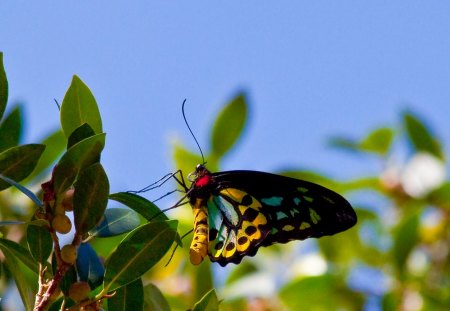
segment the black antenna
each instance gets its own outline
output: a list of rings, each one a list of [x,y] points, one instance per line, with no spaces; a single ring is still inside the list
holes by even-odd
[[[186,98],[183,102],[182,107],[182,113],[186,126],[187,124],[188,129],[190,132],[198,147],[201,154],[203,165],[205,164],[205,161],[203,153],[201,148],[187,121],[184,109],[186,101]]]

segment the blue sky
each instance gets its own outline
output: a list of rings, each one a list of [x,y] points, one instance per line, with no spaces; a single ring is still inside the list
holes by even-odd
[[[21,100],[25,105],[27,122],[26,142],[34,142],[58,126],[59,118],[53,99],[61,101],[73,75],[77,74],[92,90],[100,107],[107,137],[107,145],[102,158],[110,179],[112,191],[138,189],[174,169],[170,154],[170,141],[178,137],[194,149],[194,144],[182,120],[181,105],[183,99],[188,98],[187,116],[204,150],[208,149],[208,131],[215,115],[223,104],[241,90],[246,90],[251,107],[251,119],[245,135],[238,148],[226,158],[223,169],[250,169],[272,171],[289,166],[318,169],[340,178],[359,176],[377,169],[374,163],[330,149],[325,142],[330,135],[347,134],[359,138],[375,126],[398,124],[400,111],[408,107],[424,116],[435,129],[447,146],[450,139],[450,18],[450,2],[396,1],[363,2],[359,1],[281,1],[277,2],[243,1],[135,1],[130,2],[92,1],[37,2],[1,1],[0,6],[0,44],[10,84],[10,103]]]

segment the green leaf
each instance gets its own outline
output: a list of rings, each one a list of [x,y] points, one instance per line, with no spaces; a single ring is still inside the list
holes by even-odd
[[[360,295],[350,291],[345,285],[339,283],[339,280],[334,278],[329,275],[320,275],[322,276],[307,277],[294,280],[280,289],[279,296],[282,302],[291,310],[302,310],[306,311],[325,310],[362,310],[364,301]]]
[[[437,139],[432,134],[428,127],[425,124],[418,116],[413,114],[410,112],[405,112],[403,115],[403,120],[406,131],[409,139],[412,145],[416,151],[423,151],[428,152],[432,154],[441,159],[444,159],[444,154],[442,148],[439,143]]]
[[[61,130],[57,130],[42,140],[41,144],[47,146],[40,158],[33,172],[28,176],[24,182],[25,184],[44,173],[58,158],[66,148],[66,139],[64,135]]]
[[[150,222],[134,230],[125,237],[108,259],[106,263],[106,270],[104,280],[104,288],[110,292],[135,280],[140,277],[160,260],[169,249],[175,239],[176,233],[177,221],[168,221],[166,222]]]
[[[109,184],[107,176],[101,164],[100,163],[96,163],[79,172],[80,174],[74,186],[73,210],[75,223],[75,227],[78,233],[84,234],[93,228],[101,219],[107,206],[109,191]]]
[[[386,155],[390,148],[392,144],[394,136],[394,131],[390,128],[386,127],[382,127],[375,130],[370,133],[365,139],[360,142],[360,148],[365,151],[375,153],[381,155]]]
[[[25,310],[33,310],[34,300],[35,297],[34,294],[38,280],[37,275],[30,272],[29,268],[21,262],[21,258],[17,257],[17,253],[8,248],[3,248],[0,243],[0,247],[5,257],[5,262],[6,266],[11,273],[13,277],[20,295],[25,308]]]
[[[330,146],[348,151],[355,152],[360,152],[360,148],[359,143],[355,140],[350,138],[344,137],[340,137],[336,136],[329,139],[329,144]]]
[[[4,253],[6,258],[6,253],[11,254],[25,265],[32,271],[38,274],[39,270],[39,268],[38,264],[32,257],[28,250],[19,244],[15,242],[6,239],[0,238],[0,248]]]
[[[12,109],[9,113],[3,120],[0,124],[0,152],[12,147],[18,146],[22,133],[22,106],[18,105]]]
[[[24,145],[10,148],[0,153],[0,174],[13,180],[17,182],[21,181],[31,173],[35,167],[39,159],[45,148],[45,145],[33,144],[27,144],[29,145]],[[0,190],[10,187],[10,184],[4,181],[0,181]]]
[[[43,207],[43,204],[37,196],[28,189],[25,187],[19,184],[13,180],[0,174],[0,179],[11,185],[15,186],[16,188],[28,197],[39,207]]]
[[[92,129],[98,134],[102,132],[102,123],[100,113],[95,99],[89,88],[83,83],[78,76],[74,75],[70,86],[66,93],[61,106],[61,125],[65,135],[69,137],[75,129],[85,123],[89,124]]]
[[[30,252],[34,259],[40,263],[45,263],[49,257],[53,249],[53,242],[50,233],[47,228],[39,225],[30,224],[27,228],[27,241]]]
[[[168,302],[167,301],[164,297],[161,291],[154,285],[150,283],[144,287],[144,310],[153,311],[169,311],[171,310]]]
[[[395,132],[390,128],[386,127],[382,127],[374,130],[365,138],[359,142],[353,139],[348,138],[344,137],[334,137],[329,140],[330,145],[341,149],[353,152],[368,152],[376,154],[383,156],[387,154],[392,144]]]
[[[450,182],[448,181],[443,184],[437,189],[433,191],[429,194],[429,198],[431,203],[441,208],[445,209],[450,210]]]
[[[62,157],[56,166],[53,173],[54,191],[58,198],[72,185],[80,171],[84,168],[89,166],[97,161],[105,143],[105,134],[101,133],[83,140],[69,148],[65,154]]]
[[[78,249],[78,253],[76,263],[76,271],[78,272],[79,280],[82,281],[88,282],[92,290],[93,289],[101,285],[103,281],[104,267],[95,251],[89,243],[81,243]]]
[[[217,156],[220,157],[230,150],[242,134],[242,132],[246,124],[247,118],[247,105],[245,95],[241,93],[223,108],[217,117],[212,129],[211,142],[211,152]]]
[[[68,138],[68,140],[67,149],[68,149],[77,143],[96,134],[90,125],[86,123],[84,123],[73,131]]]
[[[3,59],[3,54],[4,53],[0,52],[0,119],[1,119],[5,110],[7,104],[8,94],[8,83],[5,70],[4,68]]]
[[[201,300],[196,303],[192,309],[192,311],[215,311],[219,310],[219,303],[215,289],[211,289],[208,293],[205,294]]]
[[[119,235],[128,232],[137,228],[140,224],[140,219],[137,213],[132,210],[128,209],[120,208],[110,208],[105,211],[102,221],[90,231],[89,230],[89,235],[97,237],[109,237]]]
[[[408,214],[397,227],[393,234],[394,243],[393,244],[393,249],[394,261],[401,276],[403,276],[404,271],[407,258],[418,242],[419,234],[418,230],[419,228],[419,214],[416,210]]]
[[[143,310],[144,302],[144,293],[142,280],[140,278],[130,283],[117,289],[112,297],[108,299],[108,311],[134,311]]]
[[[150,222],[150,220],[157,221],[163,221],[168,220],[167,216],[163,213],[161,211],[154,203],[138,195],[132,193],[124,192],[120,192],[118,193],[110,194],[109,198],[116,201],[121,203],[127,206],[141,215]]]

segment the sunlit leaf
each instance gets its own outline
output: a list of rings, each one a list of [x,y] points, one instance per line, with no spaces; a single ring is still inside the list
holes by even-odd
[[[3,59],[3,54],[4,53],[0,52],[0,120],[1,120],[7,104],[8,94],[8,83],[5,70],[4,68]]]
[[[423,151],[428,152],[432,154],[441,159],[444,159],[442,148],[439,143],[436,137],[432,134],[430,130],[420,118],[410,112],[405,112],[403,115],[403,119],[404,125],[410,141],[412,145],[416,151]]]
[[[175,163],[177,169],[181,170],[185,179],[185,182],[187,182],[186,179],[187,175],[195,170],[195,168],[197,165],[202,163],[202,159],[200,155],[191,152],[186,149],[180,144],[176,143],[173,147],[173,156]],[[215,169],[208,165],[211,170]]]
[[[240,137],[245,127],[247,119],[247,109],[248,111],[246,100],[244,94],[240,94],[236,97],[222,109],[214,123],[211,136],[211,152],[217,156],[220,157],[230,150]]]
[[[110,291],[114,290],[135,280],[157,263],[167,252],[174,241],[176,234],[177,221],[168,221],[166,222],[150,222],[134,230],[125,237],[108,259],[106,263],[106,270],[104,280],[104,288]]]
[[[20,261],[26,265],[29,269],[37,274],[39,272],[39,268],[38,264],[33,258],[26,248],[15,242],[2,238],[0,238],[0,250],[1,250],[5,253],[11,254]]]
[[[0,153],[0,174],[13,180],[19,182],[29,175],[32,172],[45,148],[45,145],[33,144],[27,144],[29,145],[24,145],[10,148]],[[10,187],[10,184],[0,179],[0,190]]]
[[[281,288],[279,296],[284,304],[291,310],[303,310],[307,311],[326,310],[362,310],[363,303],[364,301],[360,295],[352,292],[337,280],[330,275],[320,275],[322,276],[307,277],[295,280]]]
[[[73,209],[76,231],[82,234],[85,234],[95,226],[101,219],[107,206],[109,191],[109,184],[107,176],[101,164],[100,163],[96,163],[81,171],[81,172],[74,186],[75,189],[73,201]]]
[[[143,310],[144,303],[144,299],[143,295],[144,293],[142,280],[140,278],[128,284],[117,289],[112,297],[108,299],[108,311],[134,311]],[[145,310],[151,310],[150,308]]]
[[[9,148],[14,147],[18,145],[22,134],[22,106],[18,105],[8,113],[5,117],[0,124],[0,152]]]
[[[75,129],[85,123],[89,124],[92,129],[98,134],[102,132],[102,123],[100,113],[97,104],[93,95],[89,88],[81,80],[78,76],[74,75],[70,86],[66,93],[61,106],[61,125],[66,137],[69,137]]]
[[[56,166],[53,173],[54,186],[54,190],[57,196],[62,197],[61,195],[73,184],[80,170],[96,162],[97,161],[105,143],[105,134],[98,134],[81,141],[70,148],[67,151],[62,157]]]
[[[153,311],[169,311],[171,310],[169,304],[165,298],[164,297],[161,291],[154,285],[150,283],[144,287],[144,310]]]
[[[0,243],[0,247],[5,257],[5,262],[6,266],[11,273],[16,285],[20,295],[25,308],[25,310],[33,310],[34,300],[34,296],[37,285],[38,280],[37,275],[33,273],[29,273],[29,267],[22,262],[21,258],[17,257],[17,254],[18,253],[7,247],[3,247]]]
[[[11,179],[0,174],[0,180],[2,180],[7,183],[14,186],[20,191],[32,200],[38,207],[42,207],[44,205],[43,204],[37,196],[32,192],[30,190]]]
[[[93,289],[102,284],[103,280],[104,271],[104,267],[95,251],[89,243],[82,243],[78,249],[78,253],[76,263],[76,268],[80,281],[84,281],[89,283],[90,287]]]
[[[99,237],[109,237],[119,235],[133,230],[140,225],[140,219],[137,213],[132,210],[128,209],[120,208],[110,208],[105,210],[105,212],[101,222],[95,227],[89,231],[89,235]]]
[[[199,300],[214,287],[212,269],[210,260],[204,260],[201,264],[197,266],[197,269],[195,269],[195,274],[193,282],[193,296],[195,300]]]
[[[52,238],[48,229],[48,228],[41,226],[31,224],[27,226],[27,239],[28,247],[33,258],[37,261],[41,263],[45,263],[49,257],[53,249],[53,243]]]
[[[450,210],[450,182],[445,182],[442,186],[430,193],[429,196],[431,202],[439,207],[444,208],[448,210]]]
[[[39,159],[38,163],[33,171],[24,181],[25,184],[34,178],[44,173],[51,165],[51,164],[55,163],[58,158],[66,148],[66,139],[64,135],[61,130],[56,130],[58,131],[53,132],[42,140],[41,144],[47,146]]]
[[[212,289],[204,295],[201,299],[201,300],[196,303],[192,309],[192,311],[215,311],[219,310],[219,303],[215,289]]]
[[[419,220],[419,214],[416,210],[408,214],[397,227],[393,234],[394,241],[393,250],[394,261],[401,276],[402,276],[405,269],[405,264],[408,257],[411,252],[416,245],[418,241],[419,233],[418,234]]]
[[[157,221],[161,221],[168,220],[167,216],[163,213],[161,211],[154,203],[138,195],[132,193],[124,192],[120,192],[118,193],[110,194],[109,198],[118,202],[122,203],[141,215],[150,222],[150,220]]]
[[[394,132],[391,128],[383,127],[384,128],[379,128],[371,132],[365,139],[360,142],[360,148],[365,151],[371,152],[382,155],[386,155],[389,150],[393,140],[394,136]]]

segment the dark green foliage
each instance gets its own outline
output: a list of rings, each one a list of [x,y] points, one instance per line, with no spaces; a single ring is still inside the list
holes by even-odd
[[[168,221],[166,222],[154,222],[148,223],[134,230],[126,236],[107,260],[106,265],[106,270],[104,278],[104,288],[112,291],[118,288],[136,280],[140,277],[160,260],[168,250],[174,241],[176,235],[177,221]]]
[[[141,279],[138,279],[133,282],[121,287],[117,289],[113,297],[108,300],[108,311],[132,311],[143,310],[144,302],[144,293],[143,284]]]
[[[18,145],[22,135],[22,109],[20,105],[16,105],[0,123],[0,152],[10,148]]]
[[[109,194],[109,183],[105,171],[100,163],[96,163],[81,171],[76,183],[74,184],[75,192],[74,191],[73,208],[76,231],[81,234],[85,234],[95,226],[101,219],[106,208]]]
[[[7,102],[8,96],[8,83],[5,70],[4,68],[3,59],[3,54],[4,53],[0,52],[0,119],[1,119],[5,110]]]

